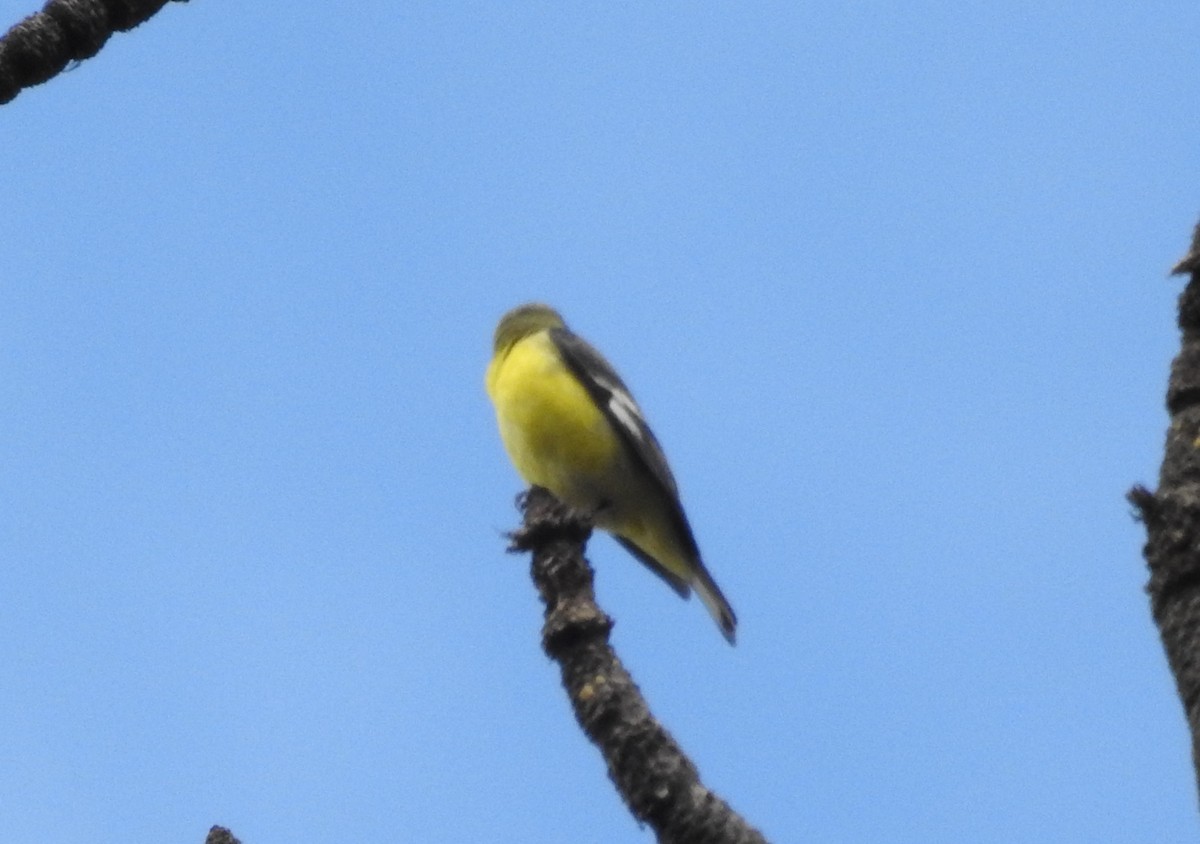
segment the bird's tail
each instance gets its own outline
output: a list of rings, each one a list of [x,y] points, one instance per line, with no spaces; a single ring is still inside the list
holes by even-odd
[[[728,642],[732,645],[736,643],[735,639],[737,619],[731,606],[711,576],[701,563],[697,559],[695,570],[695,577],[691,584]]]

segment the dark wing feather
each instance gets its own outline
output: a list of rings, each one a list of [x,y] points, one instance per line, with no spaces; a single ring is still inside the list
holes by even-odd
[[[622,537],[614,536],[617,542],[623,546],[627,551],[681,596],[686,599],[690,596],[691,590],[688,583],[660,564],[653,558],[644,552],[634,543]]]
[[[695,561],[699,562],[699,551],[679,500],[677,486],[657,439],[645,421],[629,390],[612,367],[594,347],[564,327],[550,330],[550,336],[568,367],[588,392],[622,439],[628,451],[647,471],[664,495],[673,525],[687,554]],[[624,545],[678,591],[687,595],[687,584],[655,562],[651,565],[651,558],[626,540]]]

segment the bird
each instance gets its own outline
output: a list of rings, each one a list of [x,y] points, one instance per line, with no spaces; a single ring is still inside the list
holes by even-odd
[[[504,313],[494,332],[493,355],[487,368],[485,386],[494,408],[503,445],[518,474],[530,485],[543,487],[568,506],[583,513],[684,598],[695,590],[727,641],[734,645],[737,622],[733,609],[704,564],[663,450],[626,385],[599,351],[569,329],[557,310],[542,303],[527,303]]]

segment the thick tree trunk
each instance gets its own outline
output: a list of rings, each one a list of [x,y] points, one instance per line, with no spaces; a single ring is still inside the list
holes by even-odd
[[[1189,254],[1175,268],[1173,273],[1191,276],[1179,299],[1178,322],[1182,334],[1181,348],[1172,365],[1166,399],[1170,420],[1157,491],[1153,492],[1139,485],[1128,493],[1147,529],[1148,539],[1143,551],[1151,574],[1147,588],[1151,601],[1151,607],[1191,730],[1194,763],[1200,775],[1200,229],[1198,225]]]

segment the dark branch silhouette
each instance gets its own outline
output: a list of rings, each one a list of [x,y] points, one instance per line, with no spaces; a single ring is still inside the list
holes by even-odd
[[[1166,403],[1170,418],[1158,489],[1153,493],[1143,486],[1135,486],[1128,494],[1148,532],[1144,553],[1151,575],[1147,586],[1152,610],[1192,733],[1193,762],[1200,776],[1200,226],[1197,226],[1189,254],[1174,268],[1172,273],[1191,276],[1178,302],[1178,323],[1182,333],[1181,350],[1173,361],[1167,389]]]
[[[213,826],[207,835],[205,844],[242,844],[228,829],[218,826]]]
[[[612,781],[636,819],[654,829],[660,842],[696,844],[766,844],[763,836],[700,782],[698,770],[663,726],[654,718],[640,692],[607,641],[614,622],[595,603],[592,570],[582,554],[592,526],[543,489],[534,487],[520,499],[525,524],[512,535],[512,551],[532,551],[532,577],[546,607],[542,638],[544,651],[559,664],[563,683],[581,728],[604,755]]]
[[[158,12],[169,0],[49,0],[40,12],[31,15],[11,28],[0,40],[0,105],[11,102],[22,89],[46,82],[58,74],[72,61],[81,61],[95,56],[113,33],[132,29]]]

